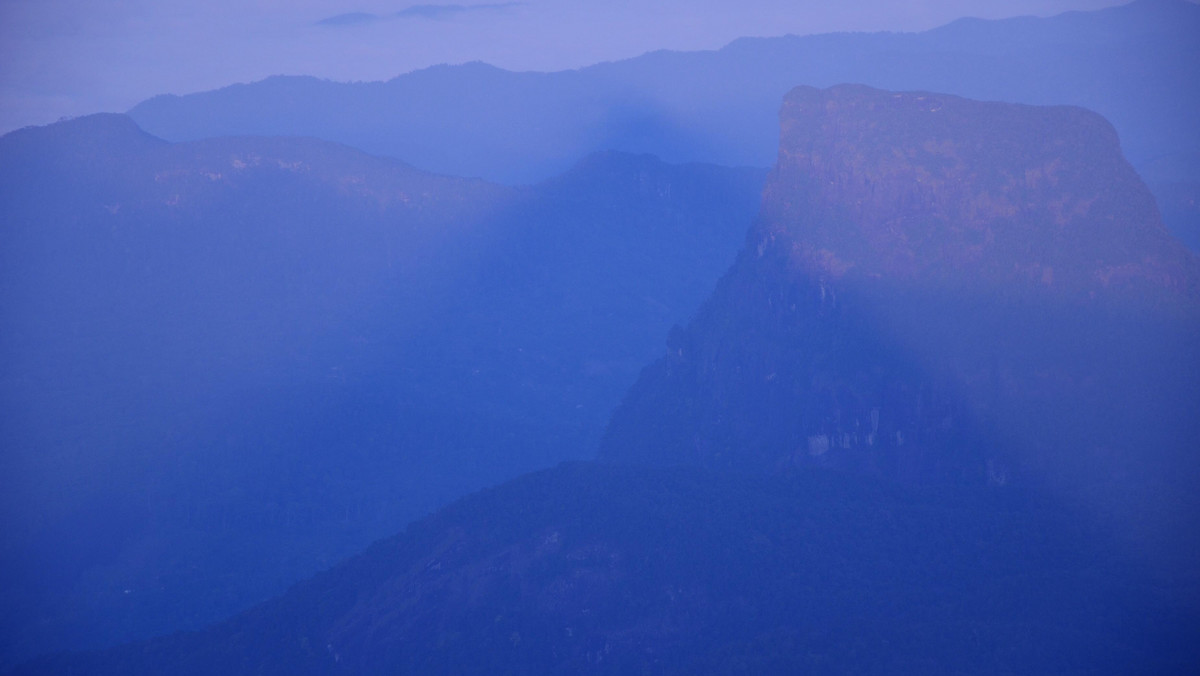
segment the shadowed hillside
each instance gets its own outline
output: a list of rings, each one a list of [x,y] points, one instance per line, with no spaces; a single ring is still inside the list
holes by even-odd
[[[96,116],[10,134],[0,139],[0,396],[0,468],[13,478],[2,495],[4,660],[53,648],[96,645],[207,623],[266,597],[458,496],[525,471],[592,454],[608,415],[671,324],[686,319],[734,256],[758,202],[764,172],[698,165],[672,166],[646,156],[599,153],[554,180],[523,189],[434,175],[325,141],[290,138],[224,138],[172,145],[143,133],[125,116]]]

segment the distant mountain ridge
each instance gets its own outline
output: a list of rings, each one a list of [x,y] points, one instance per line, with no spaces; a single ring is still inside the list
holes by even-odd
[[[129,112],[149,132],[173,140],[244,134],[313,135],[404,160],[427,170],[510,183],[530,183],[554,175],[595,149],[647,152],[672,162],[701,161],[730,166],[768,166],[773,163],[778,139],[775,117],[779,99],[796,84],[824,87],[856,82],[884,89],[938,91],[977,99],[1039,104],[1072,104],[1095,110],[1116,125],[1126,155],[1138,167],[1175,153],[1200,151],[1200,132],[1193,120],[1200,105],[1200,86],[1193,74],[1200,71],[1200,6],[1184,0],[1139,0],[1131,4],[1089,12],[1072,12],[1049,18],[1021,18],[991,21],[964,19],[924,33],[837,34],[740,39],[719,50],[700,52],[654,52],[632,59],[555,73],[513,73],[479,63],[432,67],[383,82],[337,83],[302,77],[279,77],[186,96],[160,96],[140,104]],[[1192,242],[1200,235],[1200,222],[1193,211],[1172,211],[1171,227]]]

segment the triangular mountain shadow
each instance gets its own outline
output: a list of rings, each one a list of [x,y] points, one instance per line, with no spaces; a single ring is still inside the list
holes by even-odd
[[[593,455],[610,412],[673,323],[689,317],[734,257],[757,208],[766,170],[667,164],[653,157],[600,152],[543,185],[516,188],[421,171],[397,161],[314,138],[240,137],[169,143],[146,134],[124,115],[96,115],[3,135],[0,144],[0,466],[11,477],[0,499],[0,667],[46,650],[104,645],[207,624],[269,597],[463,494],[534,469]]]

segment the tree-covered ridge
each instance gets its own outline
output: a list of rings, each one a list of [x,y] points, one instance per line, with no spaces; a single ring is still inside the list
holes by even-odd
[[[1097,537],[1096,524],[1025,493],[930,488],[916,489],[839,474],[807,470],[773,477],[683,468],[660,469],[576,463],[529,475],[470,496],[276,599],[210,629],[88,655],[55,657],[29,665],[16,674],[258,673],[262,674],[503,673],[793,673],[813,668],[836,673],[1121,673],[1128,669],[1169,670],[1188,664],[1196,622]]]

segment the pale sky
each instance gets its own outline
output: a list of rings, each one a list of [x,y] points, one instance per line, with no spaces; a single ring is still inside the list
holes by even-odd
[[[0,133],[31,124],[44,124],[62,117],[106,111],[123,112],[142,100],[160,93],[186,94],[279,74],[308,75],[343,81],[382,80],[433,64],[481,61],[514,70],[557,70],[635,56],[656,49],[716,49],[738,37],[820,33],[833,31],[924,30],[964,16],[995,18],[1022,15],[1043,16],[1123,4],[1123,0],[829,0],[533,0],[519,1],[424,0],[418,4],[367,0],[0,0]]]

